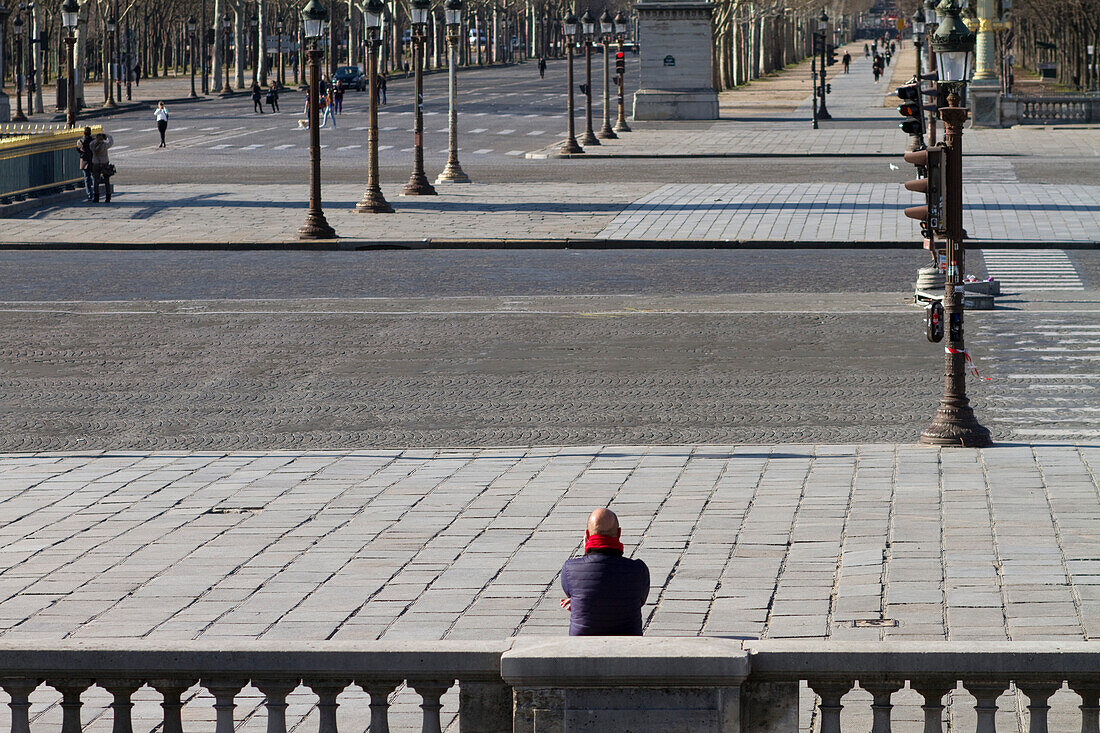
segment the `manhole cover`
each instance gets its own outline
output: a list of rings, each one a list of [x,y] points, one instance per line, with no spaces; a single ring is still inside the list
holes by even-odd
[[[899,625],[897,620],[891,619],[858,619],[852,621],[851,624],[854,627],[896,627]]]

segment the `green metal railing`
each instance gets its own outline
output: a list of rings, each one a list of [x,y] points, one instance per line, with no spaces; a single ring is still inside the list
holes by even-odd
[[[62,126],[34,125],[0,125],[0,205],[9,204],[15,201],[43,196],[74,188],[83,183],[76,146],[78,140],[83,134],[83,128],[68,129]],[[97,126],[93,128],[93,135],[103,130]]]

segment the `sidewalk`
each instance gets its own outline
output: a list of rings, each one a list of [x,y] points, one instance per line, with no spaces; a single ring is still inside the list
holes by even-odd
[[[167,642],[195,639],[487,639],[529,634],[562,636],[568,631],[557,576],[562,561],[580,550],[585,517],[595,506],[608,505],[620,515],[627,553],[647,561],[653,585],[644,613],[647,636],[716,635],[775,638],[1009,640],[1091,639],[1100,633],[1100,507],[1097,497],[1100,446],[1012,443],[985,450],[939,449],[908,444],[627,446],[339,451],[0,454],[0,506],[6,562],[0,574],[0,638],[10,641],[133,639]],[[97,690],[87,696],[95,732],[109,727],[105,696]],[[160,712],[154,694],[138,695],[137,719],[155,721]],[[1009,729],[1025,729],[1012,692],[1000,701]],[[35,697],[36,712],[58,717],[55,695],[44,687]],[[919,702],[906,693],[897,698],[904,719],[919,719]],[[292,719],[308,715],[315,698],[295,695]],[[348,692],[343,714],[364,713],[363,695]],[[247,717],[263,699],[252,689],[239,703]],[[954,716],[967,716],[967,696],[956,692]],[[1055,729],[1070,729],[1072,703]],[[206,702],[187,708],[209,715]],[[445,709],[456,709],[453,690]]]
[[[918,227],[902,213],[920,198],[899,185],[840,183],[736,184],[711,183],[689,184],[622,183],[611,186],[596,184],[542,183],[538,184],[440,186],[438,197],[401,197],[398,185],[385,186],[385,194],[398,213],[385,215],[362,215],[353,210],[363,188],[344,185],[323,187],[325,214],[342,239],[328,243],[300,242],[295,235],[305,216],[308,192],[305,186],[256,185],[248,187],[194,184],[119,186],[112,205],[72,203],[17,214],[0,231],[1,248],[148,247],[334,247],[351,249],[375,246],[454,248],[478,247],[775,246],[919,246]],[[1100,186],[985,183],[968,188],[964,220],[973,247],[1004,246],[1090,248],[1100,246]],[[1011,173],[993,166],[993,173]]]

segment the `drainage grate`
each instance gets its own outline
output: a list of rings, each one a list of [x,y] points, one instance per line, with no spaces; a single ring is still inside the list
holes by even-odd
[[[899,625],[898,621],[893,619],[858,619],[851,622],[852,627],[860,628],[861,627],[898,627]]]

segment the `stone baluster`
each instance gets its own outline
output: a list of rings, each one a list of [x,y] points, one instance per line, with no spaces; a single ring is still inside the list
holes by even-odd
[[[873,695],[872,711],[873,715],[872,733],[891,733],[891,714],[892,710],[891,695],[902,687],[901,683],[892,681],[869,683],[865,684],[861,681],[861,686]]]
[[[1095,686],[1095,683],[1085,684],[1077,684],[1071,683],[1072,688],[1083,699],[1080,707],[1082,719],[1081,728],[1081,733],[1100,733],[1100,686]]]
[[[121,678],[119,679],[111,679],[97,680],[97,684],[111,694],[114,698],[110,706],[113,711],[113,720],[112,733],[133,733],[132,714],[133,703],[131,699],[134,692],[144,684],[139,680]]]
[[[308,685],[318,697],[319,733],[337,733],[337,697],[350,683],[346,680],[325,680],[317,682],[307,683]]]
[[[262,679],[253,681],[254,686],[265,695],[265,704],[267,712],[267,733],[286,733],[287,729],[286,723],[287,695],[297,688],[300,680],[294,679]]]
[[[1056,692],[1060,685],[1047,683],[1037,684],[1016,683],[1029,698],[1028,708],[1030,719],[1029,733],[1048,733],[1048,713],[1050,709],[1048,702],[1049,698]]]
[[[30,733],[29,716],[30,701],[29,696],[40,684],[39,680],[23,678],[5,678],[0,681],[0,685],[10,697],[9,705],[11,714],[11,733]]]
[[[440,700],[442,696],[453,684],[453,680],[416,680],[409,683],[422,698],[420,706],[423,712],[421,733],[442,733],[440,716],[441,706]]]
[[[977,716],[976,733],[996,733],[997,698],[1006,690],[1008,684],[992,682],[968,682],[963,684],[968,692],[976,698],[975,711]]]
[[[81,713],[82,703],[81,699],[82,693],[88,689],[94,682],[90,679],[74,679],[69,678],[47,683],[63,695],[61,705],[63,715],[61,733],[81,733],[82,728]]]
[[[821,718],[820,733],[841,733],[841,725],[840,721],[842,708],[841,698],[850,690],[850,684],[833,682],[810,682],[810,686],[820,699],[819,708]]]
[[[194,684],[196,680],[162,679],[150,681],[149,685],[162,695],[163,723],[162,733],[183,733],[182,720],[182,695]]]
[[[370,695],[370,709],[371,713],[369,733],[389,733],[388,717],[389,697],[401,682],[397,680],[357,680],[357,684]]]
[[[943,713],[944,709],[943,698],[955,687],[951,683],[931,681],[921,681],[915,684],[911,681],[910,685],[925,699],[922,708],[924,715],[924,722],[923,733],[943,733]]]
[[[234,721],[235,697],[245,685],[245,681],[233,680],[215,679],[213,680],[203,680],[201,684],[208,689],[215,698],[216,724],[215,733],[234,733]]]

